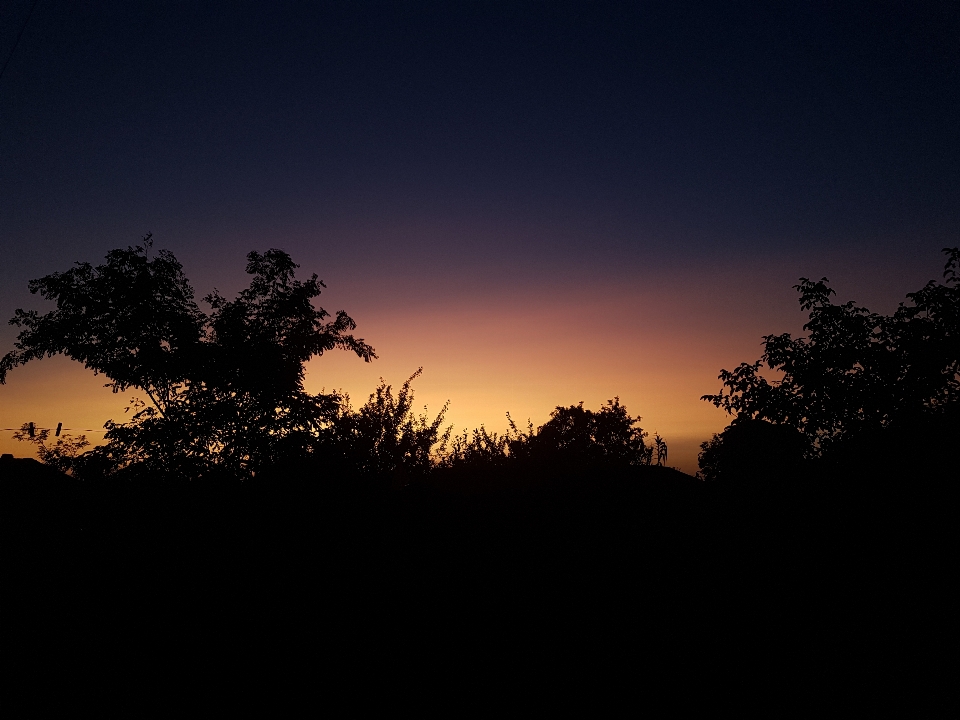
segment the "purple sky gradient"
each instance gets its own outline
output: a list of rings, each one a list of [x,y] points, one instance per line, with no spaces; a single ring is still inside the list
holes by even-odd
[[[584,400],[591,407],[616,394],[678,448],[670,460],[693,472],[697,443],[725,425],[724,416],[697,398],[717,389],[719,368],[758,357],[761,334],[799,330],[803,320],[791,287],[800,276],[829,277],[839,295],[884,313],[941,271],[940,247],[957,244],[960,229],[960,11],[955,3],[871,4],[860,9],[808,2],[786,8],[726,3],[678,9],[673,3],[311,3],[207,5],[192,3],[68,3],[40,0],[0,86],[0,317],[41,304],[26,291],[26,281],[135,242],[148,231],[182,261],[199,294],[240,288],[246,252],[281,247],[330,286],[320,304],[350,312],[382,358],[368,368],[351,357],[325,358],[311,366],[310,382],[346,388],[361,402],[381,375],[396,386],[423,364],[417,395],[435,410],[449,397],[456,426],[503,428],[505,411],[542,423],[552,406]],[[15,370],[0,391],[0,427],[46,417],[72,427],[71,412],[100,427],[117,400],[57,361]],[[30,7],[20,0],[0,7],[0,55],[5,58]],[[14,329],[1,327],[0,343],[10,346]]]

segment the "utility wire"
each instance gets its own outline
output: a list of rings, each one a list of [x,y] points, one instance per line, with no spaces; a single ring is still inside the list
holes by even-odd
[[[103,429],[92,429],[70,428],[61,428],[62,431],[89,432],[107,432]],[[18,431],[24,429],[21,427],[16,428],[0,428],[0,431]],[[47,428],[35,427],[35,431],[50,430],[54,430],[54,428]]]
[[[17,48],[25,29],[29,22],[35,8],[39,0],[33,0],[30,10],[24,23],[19,32],[11,50],[2,68],[0,68],[0,78],[1,80],[5,71]]]

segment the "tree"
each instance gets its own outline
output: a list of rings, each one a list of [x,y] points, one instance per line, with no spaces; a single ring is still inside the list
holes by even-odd
[[[354,412],[347,396],[340,405],[327,437],[338,456],[345,460],[348,467],[366,476],[423,475],[431,469],[437,456],[443,454],[451,433],[451,428],[441,429],[449,404],[449,400],[432,421],[425,412],[417,416],[413,411],[414,397],[411,384],[422,372],[421,367],[405,381],[395,398],[391,387],[381,379],[380,384],[364,405]]]
[[[809,313],[805,337],[794,338],[789,334],[764,336],[764,353],[758,361],[720,372],[724,388],[717,394],[701,398],[740,418],[758,419],[793,428],[805,436],[808,455],[819,456],[837,444],[892,428],[907,427],[937,417],[957,416],[960,398],[960,249],[945,248],[944,284],[931,281],[921,290],[910,294],[891,317],[875,314],[850,302],[834,306],[829,297],[834,294],[825,277],[815,282],[804,277],[794,288],[799,291],[801,308]],[[769,381],[759,373],[762,366],[783,374],[780,380]]]
[[[0,384],[10,369],[34,359],[63,354],[106,376],[114,392],[135,388],[148,398],[132,400],[132,417],[125,423],[107,422],[106,444],[78,458],[104,472],[135,469],[191,476],[219,470],[247,476],[289,452],[307,452],[321,430],[336,414],[340,396],[307,393],[303,386],[305,361],[335,348],[350,350],[366,361],[376,358],[373,348],[350,334],[356,323],[342,310],[333,317],[312,303],[325,286],[314,273],[306,282],[294,279],[297,266],[285,252],[275,249],[247,254],[250,285],[233,300],[224,299],[216,290],[205,298],[212,312],[202,312],[178,261],[168,250],[151,255],[152,239],[148,234],[142,244],[109,252],[103,265],[77,264],[73,268],[29,282],[30,291],[56,303],[56,309],[44,314],[18,309],[11,323],[21,329],[14,348],[0,360]]]
[[[584,408],[582,403],[565,407],[558,406],[551,414],[550,419],[534,432],[532,425],[527,433],[520,431],[512,421],[508,449],[511,457],[546,464],[571,464],[580,466],[605,465],[637,466],[651,464],[653,449],[645,444],[646,434],[638,425],[640,418],[631,417],[618,398],[611,399],[596,412]]]

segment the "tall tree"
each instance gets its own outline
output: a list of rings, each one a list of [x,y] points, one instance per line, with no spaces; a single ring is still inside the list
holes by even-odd
[[[250,252],[246,270],[252,282],[232,301],[215,291],[203,299],[212,307],[209,315],[200,309],[179,262],[168,250],[151,255],[152,239],[148,234],[142,244],[109,252],[105,263],[95,267],[87,263],[29,282],[30,291],[56,303],[56,309],[45,314],[18,309],[11,323],[21,329],[14,348],[0,360],[0,384],[11,368],[41,357],[63,354],[108,378],[114,392],[135,388],[147,396],[132,402],[133,415],[127,423],[107,422],[106,444],[80,457],[108,472],[131,467],[192,474],[221,469],[247,475],[273,460],[278,453],[305,452],[324,424],[336,413],[339,396],[307,394],[303,386],[305,361],[335,348],[350,350],[366,361],[376,358],[373,348],[350,333],[357,325],[343,310],[334,317],[312,303],[325,286],[314,273],[307,281],[295,280],[296,265],[284,251]]]
[[[806,337],[793,338],[790,334],[764,336],[764,353],[758,361],[720,372],[723,388],[716,394],[701,398],[736,416],[790,426],[806,436],[809,454],[818,455],[836,442],[946,414],[956,414],[960,405],[960,249],[944,248],[947,258],[942,283],[931,281],[922,289],[909,295],[892,316],[877,315],[852,302],[836,305],[830,301],[834,292],[825,277],[816,282],[803,277],[797,286],[802,310],[809,312]],[[769,380],[760,373],[763,366],[782,375],[780,380]]]

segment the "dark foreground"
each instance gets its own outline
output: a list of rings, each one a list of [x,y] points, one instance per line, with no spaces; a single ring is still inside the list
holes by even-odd
[[[947,668],[939,658],[952,623],[953,505],[942,477],[862,476],[836,470],[833,474],[709,484],[658,466],[611,473],[558,472],[535,478],[462,478],[377,486],[285,470],[253,483],[129,484],[76,482],[28,460],[16,460],[2,465],[3,627],[7,652],[32,661],[100,656],[146,666],[171,656],[204,666],[231,662],[346,666],[398,673],[508,663],[534,668],[549,663],[616,668],[641,675],[654,666],[702,678],[736,670],[751,682],[790,682],[800,671],[812,692],[839,684],[855,691],[860,674],[899,678],[884,686],[891,699],[909,703],[918,691],[930,700],[943,689]]]

